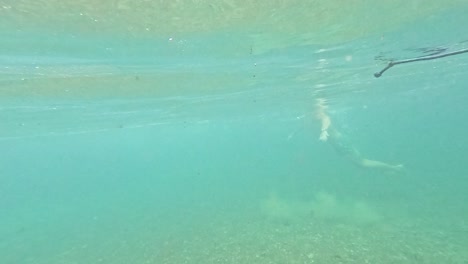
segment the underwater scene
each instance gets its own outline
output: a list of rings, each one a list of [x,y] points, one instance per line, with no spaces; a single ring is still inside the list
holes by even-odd
[[[464,0],[321,1],[311,0],[132,0],[0,0],[0,264],[209,264],[213,263],[292,264],[377,263],[468,264],[468,27],[468,2]]]

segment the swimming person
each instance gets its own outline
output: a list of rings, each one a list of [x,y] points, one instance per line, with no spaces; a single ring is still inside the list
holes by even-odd
[[[322,141],[327,142],[340,154],[351,160],[355,164],[361,167],[366,168],[378,169],[383,171],[392,172],[402,172],[404,168],[402,164],[393,165],[380,161],[368,159],[362,156],[360,152],[349,143],[344,136],[333,127],[330,116],[327,113],[328,106],[326,104],[326,100],[322,98],[318,98],[316,106],[316,116],[321,122],[321,131],[319,139]]]

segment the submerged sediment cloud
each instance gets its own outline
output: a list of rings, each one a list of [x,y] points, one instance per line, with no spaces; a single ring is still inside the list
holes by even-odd
[[[322,191],[317,193],[313,199],[308,201],[289,200],[279,197],[277,193],[272,193],[265,199],[260,202],[260,210],[269,220],[286,224],[303,221],[312,221],[329,220],[339,222],[358,224],[372,224],[380,221],[382,217],[368,202],[352,200],[353,201],[339,199],[334,195],[330,193]]]

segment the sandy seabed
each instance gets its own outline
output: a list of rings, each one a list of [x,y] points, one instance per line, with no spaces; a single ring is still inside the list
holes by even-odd
[[[145,263],[254,263],[262,264],[287,263],[295,264],[314,263],[414,263],[468,263],[468,240],[466,236],[468,229],[459,228],[459,232],[445,231],[423,220],[416,221],[366,225],[347,223],[342,223],[331,220],[317,219],[310,219],[294,222],[284,222],[258,217],[246,217],[242,219],[213,219],[213,222],[198,226],[184,237],[180,237],[164,240],[151,257]]]
[[[449,219],[445,221],[429,217],[425,218],[382,218],[375,222],[354,222],[343,219],[318,217],[313,215],[303,215],[293,218],[273,218],[254,210],[240,212],[233,209],[222,212],[218,210],[202,211],[195,210],[176,217],[139,216],[119,222],[117,218],[112,222],[107,221],[88,230],[81,229],[71,237],[64,233],[55,239],[50,233],[42,235],[38,234],[33,238],[37,240],[34,244],[27,244],[33,237],[26,231],[17,234],[16,238],[8,241],[15,243],[0,243],[0,248],[5,250],[0,258],[2,263],[67,264],[95,263],[177,264],[201,263],[206,264],[222,263],[226,264],[251,263],[259,264],[360,263],[371,263],[388,264],[392,263],[453,264],[468,264],[468,224],[463,220]]]

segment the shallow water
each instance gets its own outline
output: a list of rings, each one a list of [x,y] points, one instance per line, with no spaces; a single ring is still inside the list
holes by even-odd
[[[468,145],[466,117],[468,53],[442,59],[395,66],[378,79],[373,76],[391,60],[421,56],[437,48],[446,48],[448,52],[468,48],[466,30],[468,5],[460,1],[422,1],[377,3],[363,0],[348,4],[341,1],[316,2],[304,1],[220,1],[213,3],[198,1],[114,1],[0,1],[0,209],[0,263],[386,263],[466,263],[468,243],[468,184],[465,151]],[[405,173],[388,173],[357,167],[329,144],[319,141],[320,125],[314,114],[317,98],[326,98],[333,123],[363,156],[405,166]]]

